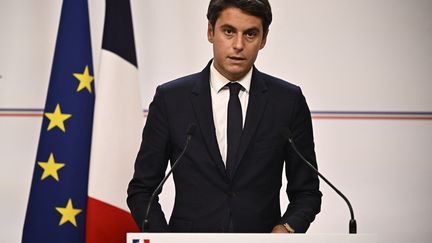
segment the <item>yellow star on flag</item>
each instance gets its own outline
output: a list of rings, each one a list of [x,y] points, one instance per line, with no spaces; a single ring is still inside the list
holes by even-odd
[[[73,76],[79,80],[79,85],[77,89],[77,92],[79,92],[85,88],[87,89],[89,93],[92,93],[92,89],[91,84],[93,82],[94,78],[89,73],[89,68],[90,67],[86,66],[84,72],[85,73],[73,73]]]
[[[41,180],[43,180],[49,176],[51,176],[57,181],[59,181],[58,170],[65,166],[65,164],[63,163],[58,163],[55,161],[53,153],[51,153],[47,162],[38,162],[38,164],[44,171],[42,175]]]
[[[77,226],[76,219],[75,217],[83,210],[73,208],[72,200],[70,197],[65,208],[61,208],[63,207],[56,207],[56,210],[62,215],[61,219],[59,223],[60,226],[67,222],[68,222],[72,223],[76,228]]]
[[[45,115],[50,121],[47,131],[49,131],[55,127],[57,127],[64,132],[65,132],[65,128],[64,124],[65,120],[69,119],[72,115],[70,114],[63,113],[62,114],[61,109],[59,104],[57,104],[55,109],[53,113],[45,113]]]

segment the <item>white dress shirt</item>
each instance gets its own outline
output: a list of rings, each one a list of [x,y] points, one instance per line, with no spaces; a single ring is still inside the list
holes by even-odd
[[[228,102],[230,97],[230,93],[229,88],[224,86],[230,82],[230,81],[217,71],[212,62],[210,70],[210,81],[213,115],[215,130],[218,144],[222,159],[226,165],[227,147],[227,118]],[[252,75],[252,68],[242,79],[237,81],[242,87],[239,93],[239,97],[242,108],[242,121],[244,126],[248,104],[249,95],[251,79]]]

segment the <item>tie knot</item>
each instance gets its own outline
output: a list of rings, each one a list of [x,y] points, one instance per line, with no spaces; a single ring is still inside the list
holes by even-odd
[[[230,91],[230,95],[238,95],[240,90],[242,89],[242,87],[239,83],[235,82],[231,82],[226,85],[229,87]]]

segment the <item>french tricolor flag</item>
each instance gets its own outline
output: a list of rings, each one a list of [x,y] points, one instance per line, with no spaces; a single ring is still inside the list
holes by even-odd
[[[144,116],[141,104],[136,55],[130,4],[130,0],[106,0],[106,9],[102,48],[96,85],[96,95],[94,115],[88,193],[88,201],[86,221],[86,243],[109,242],[126,242],[126,232],[138,232],[139,230],[132,218],[126,203],[128,181],[132,178],[133,165],[140,143],[141,134],[144,122]]]

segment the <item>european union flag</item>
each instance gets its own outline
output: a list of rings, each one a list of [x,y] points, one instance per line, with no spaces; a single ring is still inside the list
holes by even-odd
[[[88,177],[95,93],[94,86],[89,19],[87,0],[63,0],[61,16],[47,97],[34,170],[24,227],[22,242],[63,242],[85,242],[85,229]]]

